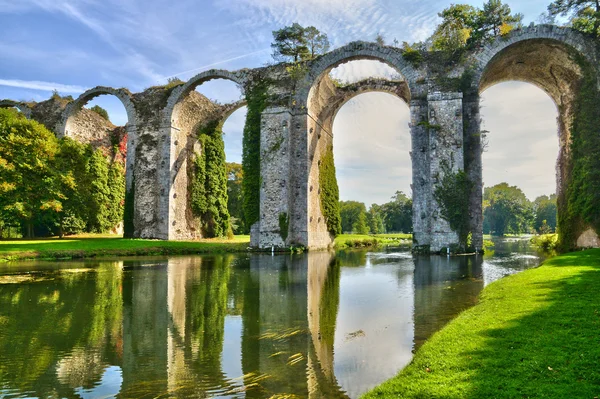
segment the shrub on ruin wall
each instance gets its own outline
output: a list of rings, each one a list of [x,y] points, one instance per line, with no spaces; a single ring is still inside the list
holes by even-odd
[[[246,225],[250,226],[259,221],[260,217],[260,151],[261,116],[266,107],[267,95],[267,82],[259,82],[247,91],[247,113],[243,136],[243,148],[242,161],[244,178],[242,182],[243,200],[243,211]]]
[[[600,233],[600,127],[597,123],[600,119],[600,96],[596,74],[594,69],[583,57],[577,53],[574,57],[583,72],[583,77],[579,83],[578,92],[574,101],[573,118],[571,128],[570,163],[567,167],[565,190],[558,200],[558,225],[560,242],[559,247],[562,251],[573,249],[579,235],[586,226],[591,226]]]
[[[439,204],[441,216],[448,222],[452,230],[458,233],[460,250],[466,250],[468,238],[470,233],[469,203],[470,195],[474,186],[465,171],[460,170],[456,173],[452,171],[450,166],[446,164],[441,165],[443,177],[435,189],[434,194],[434,198]]]
[[[230,228],[230,218],[227,206],[228,199],[227,188],[227,178],[223,134],[218,121],[214,121],[199,129],[198,139],[201,145],[201,154],[194,154],[192,170],[192,176],[190,176],[190,198],[192,210],[195,216],[201,219],[202,237],[223,237],[227,235]]]
[[[328,231],[335,236],[341,233],[341,220],[339,202],[339,190],[336,175],[333,152],[333,146],[329,145],[321,158],[319,166],[319,176],[320,198],[321,210],[324,216]]]

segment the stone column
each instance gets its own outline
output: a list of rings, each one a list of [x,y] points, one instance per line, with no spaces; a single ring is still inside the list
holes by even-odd
[[[448,168],[450,172],[454,173],[464,169],[463,140],[463,93],[441,93],[428,94],[429,126],[429,139],[431,190],[430,204],[431,218],[431,237],[430,250],[434,253],[459,242],[458,234],[451,229],[449,224],[441,215],[439,205],[435,199],[434,193],[436,188],[444,177],[444,169]]]
[[[470,230],[472,234],[472,246],[479,251],[483,248],[483,212],[482,214],[483,192],[482,161],[482,139],[480,109],[480,97],[477,95],[466,97],[463,102],[464,147],[465,170],[474,186],[471,194],[469,210],[470,226]]]
[[[289,160],[290,148],[289,132],[292,121],[292,115],[288,109],[283,107],[271,107],[263,111],[261,126],[261,177],[260,200],[260,219],[258,228],[254,227],[251,234],[260,235],[257,241],[255,237],[251,240],[261,248],[282,248],[287,246],[291,239],[290,235],[292,214],[290,214],[289,205],[290,164]]]
[[[428,106],[426,101],[420,100],[413,100],[410,104],[410,108],[411,120],[410,124],[412,149],[411,153],[412,165],[412,181],[413,219],[413,247],[417,250],[425,250],[431,243],[431,237],[430,214],[429,209],[431,193],[431,184],[429,170],[429,135],[426,123],[428,116]]]

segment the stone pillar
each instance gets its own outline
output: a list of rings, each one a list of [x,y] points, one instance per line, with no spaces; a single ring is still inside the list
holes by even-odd
[[[252,242],[257,243],[260,248],[282,248],[287,246],[291,240],[290,234],[292,217],[289,207],[290,164],[289,160],[290,148],[289,132],[292,121],[292,115],[288,109],[283,107],[271,107],[263,111],[261,126],[261,177],[260,200],[260,219],[258,228],[253,227],[252,234],[256,234],[258,229],[259,240],[253,237]]]
[[[168,239],[168,207],[170,159],[169,149],[170,141],[166,132],[171,127],[161,129],[159,121],[151,121],[138,126],[137,135],[134,146],[135,150],[134,173],[134,238],[145,238]]]
[[[306,112],[302,112],[293,115],[290,133],[289,171],[290,189],[289,195],[290,215],[290,234],[288,238],[289,242],[308,246],[309,242],[307,207],[308,199],[308,157],[307,153],[308,149],[308,140],[307,135],[309,118]]]
[[[463,140],[463,93],[441,93],[428,94],[430,169],[431,183],[430,209],[431,213],[431,237],[430,250],[434,253],[459,242],[458,234],[451,229],[449,224],[441,215],[439,206],[433,194],[436,188],[444,177],[444,169],[449,167],[449,171],[454,173],[464,169]]]
[[[411,152],[412,166],[412,181],[413,219],[413,247],[417,250],[421,249],[425,251],[431,243],[430,231],[431,232],[429,207],[431,194],[431,186],[429,170],[429,135],[426,123],[428,116],[428,109],[427,102],[420,100],[414,100],[410,102],[411,123],[410,121],[412,150]]]
[[[482,209],[483,197],[482,154],[482,139],[480,109],[480,98],[477,94],[463,100],[464,147],[465,170],[474,186],[471,194],[469,210],[470,226],[470,230],[472,234],[472,245],[475,249],[480,251],[483,246],[483,213]]]

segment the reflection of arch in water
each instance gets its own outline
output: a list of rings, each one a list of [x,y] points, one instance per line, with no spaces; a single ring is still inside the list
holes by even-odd
[[[209,70],[195,76],[185,83],[173,89],[167,101],[167,105],[163,111],[163,119],[170,122],[162,153],[170,155],[165,159],[170,159],[170,165],[163,159],[161,167],[165,182],[169,182],[168,189],[163,191],[168,203],[168,217],[164,220],[169,239],[181,239],[200,238],[201,233],[197,218],[193,216],[189,202],[188,187],[188,176],[194,154],[202,152],[200,146],[197,135],[198,129],[218,120],[221,128],[227,118],[238,109],[246,105],[244,88],[247,76],[242,72],[231,72],[224,70]],[[194,90],[204,83],[218,79],[222,79],[234,82],[240,90],[243,98],[239,101],[222,105],[212,101]]]

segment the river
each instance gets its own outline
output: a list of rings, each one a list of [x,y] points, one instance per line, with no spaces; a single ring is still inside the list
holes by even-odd
[[[506,275],[539,265],[542,258],[523,239],[496,240],[495,249],[484,256],[417,256],[399,249],[380,252],[314,252],[298,255],[245,254],[235,255],[50,262],[42,261],[0,265],[0,397],[129,398],[183,397],[240,398],[354,398],[394,375],[409,363],[416,349],[457,314],[477,303],[478,294],[486,285]]]

